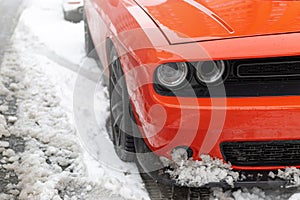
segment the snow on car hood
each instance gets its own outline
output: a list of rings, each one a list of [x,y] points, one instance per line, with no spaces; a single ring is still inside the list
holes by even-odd
[[[300,10],[300,1],[260,1],[256,0],[252,1],[236,0],[163,0],[150,1],[148,0],[135,0],[157,24],[168,39],[172,44],[179,43],[217,39],[222,39],[236,37],[243,37],[257,35],[263,35],[293,32],[298,32],[300,29],[299,16]]]

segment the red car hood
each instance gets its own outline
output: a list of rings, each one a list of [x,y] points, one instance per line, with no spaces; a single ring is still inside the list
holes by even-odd
[[[259,35],[277,34],[281,33],[300,32],[300,1],[291,1],[285,0],[281,1],[275,0],[254,1],[242,0],[135,0],[156,23],[168,39],[172,44],[199,41],[219,39],[224,39],[236,37],[243,37]]]

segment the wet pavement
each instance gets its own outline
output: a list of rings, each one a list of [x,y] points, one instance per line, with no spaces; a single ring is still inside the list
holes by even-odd
[[[17,99],[13,91],[10,86],[17,83],[16,79],[13,75],[9,76],[4,76],[2,73],[3,66],[9,67],[8,66],[12,67],[16,66],[16,62],[12,59],[4,58],[0,68],[0,80],[5,88],[12,93],[8,95],[0,95],[0,115],[1,121],[0,144],[0,194],[4,194],[11,195],[11,198],[16,197],[19,193],[18,185],[19,179],[15,171],[10,167],[16,160],[10,160],[8,153],[12,153],[15,154],[23,152],[25,148],[25,142],[23,138],[13,135],[10,130],[14,125],[12,119],[16,119],[17,113]],[[4,54],[8,54],[12,53],[11,50],[6,50]]]
[[[13,61],[8,61],[7,63],[2,63],[3,62],[4,55],[10,51],[11,39],[18,22],[23,6],[24,0],[0,0],[0,65],[3,64],[14,65]],[[0,133],[2,136],[0,139],[1,144],[9,144],[6,146],[1,147],[0,160],[0,193],[11,193],[13,190],[13,195],[17,195],[19,192],[17,188],[18,178],[15,172],[7,167],[11,163],[5,154],[3,153],[9,149],[12,150],[16,153],[24,151],[25,143],[23,139],[19,137],[12,135],[7,135]],[[8,109],[0,109],[0,114],[5,117],[6,123],[7,125],[3,131],[9,131],[9,127],[13,125],[7,118],[16,116],[17,111],[16,98],[14,95],[10,96],[0,95],[0,107]],[[1,76],[0,79],[4,84],[7,89],[9,89],[10,84],[17,82],[13,77],[5,77]]]

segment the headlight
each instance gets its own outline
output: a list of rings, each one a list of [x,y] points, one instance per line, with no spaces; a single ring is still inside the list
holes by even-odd
[[[224,74],[225,70],[225,65],[223,61],[201,61],[203,62],[199,62],[195,63],[195,65],[197,77],[201,82],[208,84],[217,84],[222,82],[222,78]]]
[[[158,83],[168,88],[174,89],[178,89],[182,87],[187,83],[186,79],[189,73],[188,66],[186,63],[182,62],[178,63],[171,63],[163,64],[158,67],[156,71],[156,75]]]

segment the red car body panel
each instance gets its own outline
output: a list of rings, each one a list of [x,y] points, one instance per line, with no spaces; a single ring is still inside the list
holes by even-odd
[[[170,157],[172,149],[179,146],[190,146],[194,152],[194,159],[199,159],[199,154],[208,153],[212,156],[223,159],[220,149],[220,144],[225,141],[257,141],[280,140],[300,140],[300,96],[209,98],[195,98],[162,96],[156,93],[153,86],[153,75],[156,68],[162,63],[207,60],[226,60],[252,58],[264,58],[300,55],[300,32],[300,2],[296,1],[202,1],[156,0],[152,1],[140,0],[86,0],[85,9],[91,32],[98,53],[103,65],[107,67],[107,40],[111,39],[119,52],[136,120],[149,148],[158,155]],[[233,166],[234,169],[258,170],[263,169],[268,170],[282,168],[286,166],[263,166],[259,167],[243,166]],[[224,118],[224,123],[215,125],[218,117]],[[215,17],[209,16],[207,12],[216,13]],[[199,4],[202,10],[195,7],[193,3]],[[218,133],[219,137],[208,137]]]
[[[239,37],[262,35],[292,32],[299,32],[300,28],[299,19],[299,11],[300,1],[262,1],[256,0],[252,1],[234,0],[179,0],[156,1],[140,0],[136,0],[158,25],[167,37],[171,43],[180,43],[194,41],[198,41]]]

